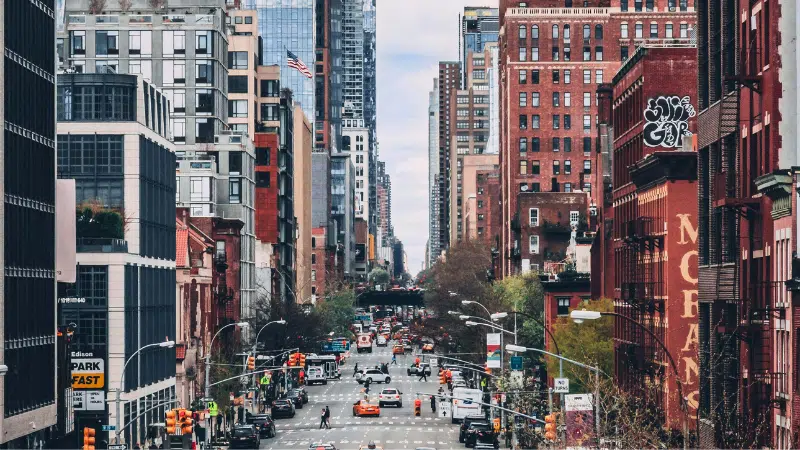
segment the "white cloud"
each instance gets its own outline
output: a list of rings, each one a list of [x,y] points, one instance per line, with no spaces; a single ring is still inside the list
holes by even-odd
[[[378,135],[381,159],[385,161],[392,180],[392,219],[396,236],[403,241],[408,258],[407,271],[413,274],[420,270],[424,258],[428,231],[428,96],[438,71],[438,60],[458,60],[459,15],[465,6],[482,6],[497,7],[498,0],[471,1],[467,0],[377,0],[377,54]]]

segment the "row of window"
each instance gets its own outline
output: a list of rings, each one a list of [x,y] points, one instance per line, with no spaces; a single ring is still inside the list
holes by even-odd
[[[519,165],[519,175],[528,175],[529,173],[533,175],[540,175],[540,161],[536,160],[534,161],[520,160]],[[557,160],[552,162],[552,175],[561,175],[561,162]],[[569,176],[572,172],[571,160],[564,160],[564,174]],[[584,160],[584,173],[591,173],[591,160]]]
[[[519,186],[519,192],[541,192],[541,182],[533,182],[531,183],[521,183]],[[551,177],[551,188],[549,192],[562,192],[562,188],[557,177]],[[568,193],[574,192],[573,191],[572,183],[568,182],[563,184],[563,192]],[[583,185],[582,192],[591,193],[591,183],[586,181]],[[580,186],[576,186],[578,189]]]
[[[529,227],[536,227],[540,226],[540,219],[539,208],[529,208]],[[574,210],[569,212],[570,226],[577,226],[579,222],[580,218],[580,211]]]
[[[566,43],[570,42],[571,36],[571,26],[568,24],[563,26],[563,41]],[[597,23],[594,27],[594,38],[598,40],[603,40],[603,26]],[[585,41],[590,39],[592,34],[592,27],[588,24],[584,24],[582,29],[583,31],[583,40]],[[519,39],[527,39],[527,25],[518,25],[518,35]],[[538,25],[532,25],[530,31],[530,37],[534,40],[538,40],[540,36]],[[559,38],[559,25],[553,24],[551,30],[551,38],[554,40]]]
[[[659,26],[657,22],[650,22],[649,38],[659,38]],[[563,25],[563,32],[562,37],[564,44],[569,44],[571,37],[571,29],[569,24]],[[583,41],[586,42],[591,38],[592,32],[590,24],[583,24]],[[518,36],[520,40],[527,39],[528,33],[527,25],[518,25]],[[603,40],[603,25],[597,24],[594,27],[594,38],[597,40]],[[665,38],[674,38],[674,24],[670,23],[665,23]],[[624,39],[629,38],[629,23],[621,23],[620,38]],[[530,29],[530,36],[533,41],[539,40],[539,25],[532,25]],[[640,21],[635,24],[635,38],[644,38],[643,25]],[[679,38],[688,38],[688,23],[679,24],[680,33]],[[559,33],[560,29],[559,25],[554,24],[551,28],[551,37],[554,41],[559,39]]]
[[[128,35],[128,45],[129,55],[132,57],[153,55],[153,39],[151,30],[129,30]],[[95,56],[104,56],[119,55],[120,48],[119,41],[119,31],[113,30],[96,30],[95,35]],[[186,53],[186,31],[176,30],[162,31],[162,55],[166,56],[177,55],[182,55]],[[195,55],[213,55],[213,46],[212,31],[206,31],[196,30],[195,35]],[[70,56],[80,56],[86,54],[87,31],[83,30],[70,31],[69,37],[70,47]]]
[[[551,82],[554,84],[558,84],[562,82],[565,84],[571,84],[571,70],[567,69],[562,71],[558,70],[551,70]],[[520,69],[518,72],[518,84],[528,84],[528,70],[524,69]],[[530,75],[531,84],[540,84],[540,72],[537,68],[533,70],[530,70]],[[584,69],[582,75],[583,84],[592,84],[592,69]],[[594,69],[594,83],[598,84],[603,83],[603,69]]]
[[[527,151],[538,152],[541,150],[540,137],[519,137],[519,149],[520,155],[522,158]],[[572,137],[563,137],[563,152],[572,152]],[[555,137],[551,140],[552,144],[551,148],[555,152],[561,151],[562,147],[561,145],[562,141],[561,138]],[[588,154],[591,150],[591,137],[583,137],[583,153]]]
[[[541,124],[540,115],[530,115],[530,129],[541,129]],[[527,130],[529,126],[528,116],[522,113],[519,117],[519,130]],[[558,114],[554,114],[552,117],[552,129],[556,130],[561,128],[561,120],[562,116]],[[583,131],[591,131],[591,115],[587,114],[583,114]],[[563,117],[563,128],[567,130],[571,129],[571,115],[566,113]],[[597,115],[595,115],[595,123],[599,120]]]
[[[592,57],[592,47],[588,46],[583,46],[583,61],[604,61],[604,46],[594,46],[594,60]],[[528,61],[528,50],[525,46],[518,49],[518,61],[523,62]],[[530,47],[530,61],[540,61],[540,53],[538,47]],[[553,46],[551,54],[552,61],[559,61],[561,53],[559,46]],[[563,52],[563,61],[571,61],[571,47],[564,47]]]
[[[552,92],[552,107],[559,107],[563,105],[565,107],[571,107],[571,92]],[[540,107],[540,92],[530,92],[530,106],[535,107]],[[527,92],[519,92],[518,105],[520,107],[527,107],[529,96]],[[592,94],[589,92],[583,92],[583,106],[588,108],[592,106]],[[595,94],[595,105],[597,105],[597,94]]]
[[[659,38],[659,24],[656,22],[650,22],[648,38]],[[644,38],[644,24],[640,22],[634,23],[634,38]],[[666,23],[663,37],[669,39],[675,38],[674,31],[674,25],[671,23]],[[620,39],[626,39],[630,38],[629,31],[629,23],[622,23],[620,26]],[[681,23],[679,26],[679,38],[688,38],[688,23]]]

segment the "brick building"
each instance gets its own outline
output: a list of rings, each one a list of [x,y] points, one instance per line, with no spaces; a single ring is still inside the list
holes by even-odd
[[[500,83],[501,87],[500,146],[503,185],[501,197],[503,207],[502,258],[504,275],[521,271],[520,261],[512,258],[513,249],[520,244],[514,241],[511,226],[517,206],[517,196],[521,191],[568,192],[583,190],[591,193],[593,202],[600,182],[595,169],[599,160],[596,141],[598,116],[597,86],[608,81],[637,45],[652,40],[688,40],[690,26],[694,23],[694,13],[684,1],[662,0],[643,1],[603,0],[583,2],[584,7],[572,7],[572,1],[520,1],[500,0]]]
[[[515,241],[522,243],[515,251],[515,256],[520,262],[523,272],[531,271],[555,274],[562,272],[579,260],[577,238],[583,238],[588,232],[589,194],[584,192],[565,193],[549,192],[523,192],[518,195],[518,210],[515,216],[519,218],[511,225]],[[581,272],[589,272],[583,266]],[[588,246],[585,253],[588,255]]]
[[[335,269],[335,254],[327,245],[327,241],[328,227],[316,227],[312,229],[311,248],[312,246],[311,261],[312,268],[311,275],[311,293],[312,303],[314,303],[327,292],[328,283],[337,281]]]
[[[544,294],[544,324],[546,328],[552,332],[553,326],[559,318],[568,319],[570,311],[579,307],[582,303],[590,300],[590,278],[585,274],[578,274],[575,276],[563,276],[557,280],[542,282]],[[555,353],[555,346],[549,333],[545,333],[544,340],[545,346],[545,350]],[[559,374],[549,373],[548,378],[553,378]]]
[[[797,448],[799,415],[797,361],[797,331],[800,309],[787,291],[787,281],[797,278],[796,259],[796,200],[792,170],[797,164],[797,2],[698,0],[698,119],[699,123],[698,148],[699,220],[698,224],[700,387],[698,412],[700,446],[709,447],[752,446],[778,448]],[[788,287],[797,289],[793,280]]]
[[[450,241],[449,219],[450,213],[450,149],[453,133],[454,123],[450,119],[452,97],[450,92],[461,87],[461,70],[459,61],[440,61],[439,66],[439,77],[435,80],[438,84],[435,90],[438,94],[438,128],[438,169],[431,201],[436,203],[436,207],[431,209],[438,211],[438,216],[430,219],[437,222],[439,235],[430,237],[435,243],[431,245],[431,250],[432,257],[436,257],[447,248]]]

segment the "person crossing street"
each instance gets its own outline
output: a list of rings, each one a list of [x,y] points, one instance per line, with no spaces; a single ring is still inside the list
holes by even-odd
[[[391,363],[392,365],[396,365],[397,363],[397,359],[396,354],[393,354],[392,357]]]

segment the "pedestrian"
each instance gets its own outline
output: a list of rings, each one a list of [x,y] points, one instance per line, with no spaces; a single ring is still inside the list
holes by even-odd
[[[506,447],[510,448],[512,447],[513,433],[513,429],[511,424],[507,424],[505,432],[505,441]]]
[[[358,372],[358,363],[356,363],[354,367],[353,377],[355,377]]]
[[[329,407],[326,404],[325,411],[325,415],[324,413],[325,418],[326,428],[329,429],[331,428],[330,423],[330,416],[331,416]]]
[[[431,408],[433,413],[436,413],[436,397],[434,396],[430,396],[430,400]]]
[[[370,380],[368,379],[364,381],[365,393],[368,394],[369,394],[370,390]]]
[[[321,412],[321,420],[320,424],[319,429],[321,429],[326,426],[326,410],[324,407]]]
[[[426,372],[423,367],[419,372],[418,374],[419,376],[418,381],[422,381],[424,377],[424,381],[427,382],[427,372]]]
[[[392,358],[391,364],[396,365],[397,363],[397,358],[395,353],[394,355],[393,353]]]

